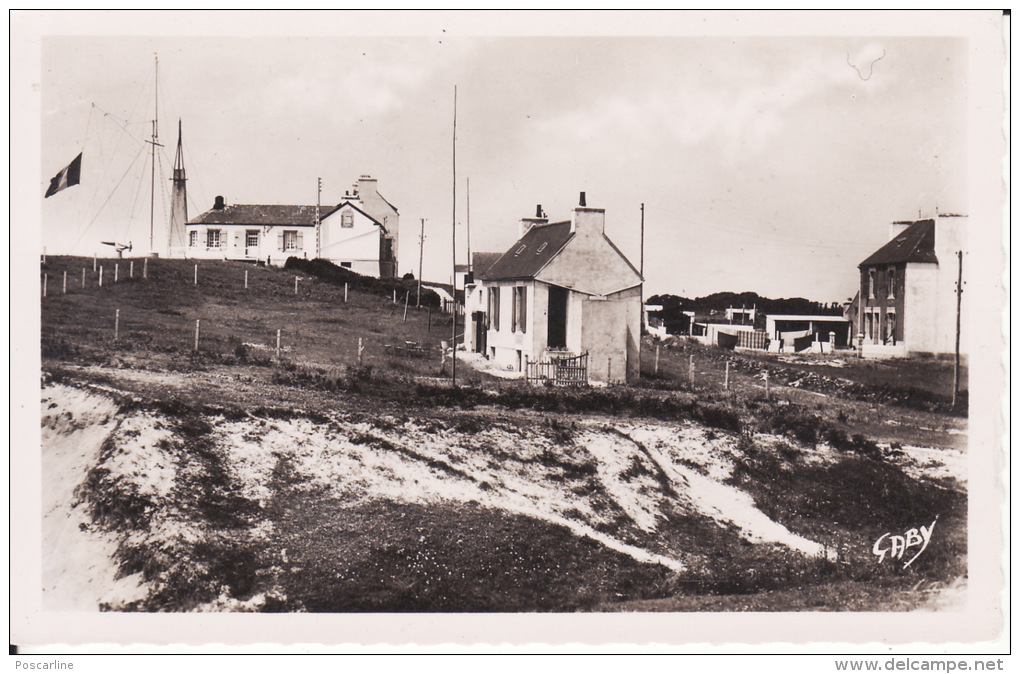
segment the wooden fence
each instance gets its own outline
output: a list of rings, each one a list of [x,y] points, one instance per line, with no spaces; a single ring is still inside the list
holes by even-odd
[[[551,357],[548,361],[526,362],[526,378],[529,383],[551,383],[558,386],[586,386],[588,382],[588,354],[586,353],[577,356],[559,357]]]
[[[767,332],[762,331],[739,331],[737,347],[763,350],[767,349],[769,341]]]

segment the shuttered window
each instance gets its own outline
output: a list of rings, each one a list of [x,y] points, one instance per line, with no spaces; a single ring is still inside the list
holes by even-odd
[[[220,230],[216,229],[208,229],[207,232],[207,248],[219,248],[221,245],[221,234]]]
[[[527,287],[513,287],[512,317],[512,331],[526,333],[527,329]]]
[[[500,326],[499,314],[500,304],[499,299],[500,291],[499,287],[493,287],[490,292],[489,297],[489,312],[491,329],[499,332]]]

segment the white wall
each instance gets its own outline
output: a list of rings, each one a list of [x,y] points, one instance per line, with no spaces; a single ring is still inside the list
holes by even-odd
[[[191,232],[198,232],[198,245],[185,247],[185,258],[202,259],[264,261],[270,258],[273,265],[283,265],[288,257],[314,257],[315,237],[314,227],[304,226],[292,226],[268,227],[245,225],[201,225],[188,225],[186,229],[186,243],[190,244]],[[285,231],[297,232],[298,248],[291,250],[282,250],[279,243],[280,235]],[[206,246],[208,230],[219,230],[221,243],[220,248],[210,248]],[[258,246],[250,248],[246,246],[246,234],[249,230],[258,232]]]
[[[487,337],[487,347],[495,362],[502,367],[517,369],[518,361],[518,351],[521,351],[521,363],[525,356],[532,361],[539,359],[542,346],[536,338],[538,331],[536,323],[546,320],[545,313],[540,306],[536,312],[536,282],[497,281],[485,283],[485,299],[487,307],[492,286],[499,287],[500,300],[499,309],[499,331],[495,330],[493,316],[488,317],[490,327]],[[513,330],[512,317],[513,287],[525,287],[527,307],[526,330]],[[537,292],[541,296],[545,289],[543,288]]]
[[[320,256],[340,266],[349,263],[349,268],[358,273],[373,276],[380,276],[379,256],[380,252],[380,229],[372,220],[348,204],[321,220],[321,245]],[[343,227],[344,214],[350,214],[352,227]],[[314,240],[309,248],[314,249]]]

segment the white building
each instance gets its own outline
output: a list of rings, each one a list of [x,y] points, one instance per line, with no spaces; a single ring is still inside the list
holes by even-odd
[[[966,240],[968,223],[966,216],[945,214],[926,219],[891,223],[889,242],[860,263],[860,289],[846,316],[855,323],[855,331],[862,336],[864,355],[880,357],[916,353],[949,354],[955,351],[957,316],[957,281],[961,274],[965,285],[967,276]],[[961,353],[967,353],[966,334],[968,303],[964,292],[961,302]]]
[[[526,363],[569,354],[588,354],[588,375],[592,380],[615,383],[634,382],[640,374],[641,275],[605,234],[605,210],[585,207],[583,192],[580,203],[568,221],[549,223],[538,207],[536,217],[521,220],[521,237],[482,274],[478,282],[467,293],[468,320],[465,327],[465,342],[470,350],[479,352],[503,366],[521,371]]]
[[[222,197],[217,197],[213,207],[187,223],[185,256],[189,258],[238,260],[283,265],[289,257],[322,258],[361,274],[380,277],[394,277],[397,269],[396,251],[399,216],[396,209],[377,193],[376,179],[362,175],[356,189],[335,206],[226,204]]]

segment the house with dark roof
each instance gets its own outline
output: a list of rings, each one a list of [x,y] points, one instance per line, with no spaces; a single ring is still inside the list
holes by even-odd
[[[374,177],[362,176],[354,190],[346,193],[342,201],[333,206],[226,204],[223,197],[217,197],[213,208],[188,221],[186,229],[185,257],[200,259],[227,259],[283,265],[289,257],[322,258],[361,274],[380,277],[394,277],[397,268],[396,251],[399,216],[395,207],[379,195]]]
[[[847,312],[847,318],[853,321],[865,356],[904,356],[913,353],[953,353],[955,346],[957,303],[956,286],[961,264],[958,253],[966,250],[967,217],[958,215],[937,215],[933,218],[891,223],[889,241],[859,264],[860,278],[859,292]]]
[[[492,262],[491,257],[472,271],[477,275],[467,296],[468,317],[465,333],[466,348],[483,354],[508,369],[523,371],[527,363],[571,355],[588,354],[588,375],[591,380],[615,383],[634,382],[640,371],[641,292],[643,280],[638,271],[605,233],[605,210],[586,207],[583,193],[569,220],[550,223],[539,205],[535,217],[521,219],[518,241]]]

